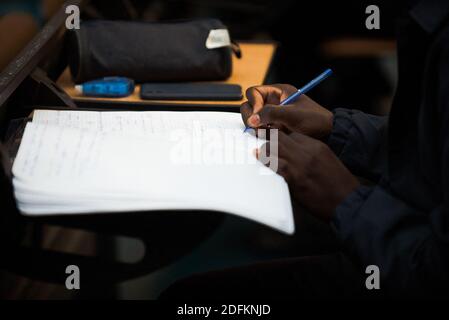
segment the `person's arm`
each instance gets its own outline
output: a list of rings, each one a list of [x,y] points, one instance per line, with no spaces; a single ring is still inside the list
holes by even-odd
[[[434,209],[429,215],[414,208],[399,199],[380,186],[371,188],[361,186],[348,197],[337,207],[333,220],[334,226],[348,253],[357,258],[363,266],[374,265],[379,266],[381,277],[380,288],[392,294],[433,295],[449,291],[449,228],[447,203]]]
[[[441,186],[442,196],[441,204],[426,212],[413,206],[407,201],[394,194],[382,180],[378,186],[372,187],[361,186],[331,149],[321,141],[299,133],[286,134],[279,131],[277,148],[270,140],[255,153],[264,165],[271,165],[272,159],[278,159],[277,173],[284,177],[288,184],[292,198],[309,210],[311,214],[327,222],[333,222],[337,233],[343,242],[344,249],[360,262],[363,268],[373,264],[380,268],[382,292],[392,292],[396,297],[400,294],[437,294],[442,292],[449,293],[449,131],[449,127],[441,132],[444,146],[440,163],[443,177]],[[449,115],[445,123],[449,124]]]
[[[441,60],[436,77],[439,84],[436,88],[435,101],[438,106],[438,113],[435,133],[439,135],[433,138],[438,142],[440,159],[435,159],[435,167],[441,174],[441,204],[434,208],[429,212],[425,212],[413,207],[395,195],[385,187],[379,186],[373,188],[359,187],[337,207],[333,221],[337,231],[348,251],[358,257],[362,263],[366,265],[370,264],[379,265],[383,281],[384,288],[397,289],[404,293],[418,290],[423,295],[443,292],[447,295],[449,291],[449,89],[449,62],[447,58],[449,54],[449,45],[441,56]]]
[[[386,117],[380,117],[366,114],[359,111],[343,109],[337,109],[332,113],[305,95],[303,95],[296,101],[290,105],[284,106],[279,106],[280,102],[298,90],[294,86],[282,84],[253,87],[247,90],[246,95],[249,100],[242,105],[241,110],[244,123],[248,126],[255,128],[277,128],[286,133],[300,133],[323,141],[327,140],[330,147],[350,169],[360,176],[377,181],[382,170],[385,165],[382,143],[387,121]]]
[[[374,181],[378,181],[385,168],[386,162],[386,151],[387,117],[370,115],[357,110],[352,110],[339,108],[334,110],[332,131],[329,136],[327,143],[344,164],[356,175],[367,178]]]

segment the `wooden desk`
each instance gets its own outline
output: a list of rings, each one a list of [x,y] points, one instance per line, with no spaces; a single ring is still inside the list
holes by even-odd
[[[240,43],[242,54],[242,59],[237,59],[234,55],[233,60],[233,72],[231,77],[225,81],[217,81],[217,83],[223,83],[238,84],[242,87],[243,93],[251,86],[263,84],[266,77],[277,46],[273,43]],[[137,104],[182,105],[235,106],[239,106],[245,100],[235,101],[170,101],[144,100],[140,99],[140,86],[137,86],[135,91],[131,96],[124,98],[99,98],[85,97],[76,91],[70,75],[70,71],[68,68],[61,76],[57,83],[77,102],[87,103],[92,102],[93,105],[99,102],[104,103],[109,101],[115,103],[123,102],[125,104],[131,103]]]

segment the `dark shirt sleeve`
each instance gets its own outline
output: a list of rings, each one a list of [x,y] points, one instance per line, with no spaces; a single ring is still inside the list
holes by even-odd
[[[380,267],[381,279],[381,288],[403,295],[411,294],[430,295],[449,295],[449,89],[449,61],[444,57],[449,57],[449,45],[446,54],[441,57],[445,59],[440,65],[438,77],[438,88],[435,101],[438,106],[438,115],[435,121],[436,127],[434,140],[439,142],[439,158],[435,159],[435,167],[439,170],[441,177],[441,202],[429,211],[417,208],[398,196],[388,188],[388,184],[371,187],[360,187],[348,197],[336,210],[333,221],[336,230],[348,252],[352,254],[365,266],[372,264]],[[352,137],[345,143],[351,143]]]
[[[379,267],[381,275],[381,288],[391,294],[431,296],[449,292],[449,262],[448,231],[442,231],[448,225],[443,218],[448,216],[445,206],[436,208],[428,215],[408,205],[379,186],[373,187],[362,186],[350,195],[336,210],[333,220],[335,228],[346,250],[361,262],[362,266],[375,265]]]
[[[360,111],[339,108],[334,110],[334,121],[333,130],[327,141],[329,146],[342,161],[354,174],[374,181],[378,181],[386,165],[386,149],[384,145],[386,139],[387,117],[376,116],[367,114]]]

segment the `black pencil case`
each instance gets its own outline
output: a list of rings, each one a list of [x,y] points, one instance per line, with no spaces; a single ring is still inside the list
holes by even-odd
[[[69,62],[73,79],[78,83],[109,76],[121,76],[133,79],[137,82],[198,81],[221,80],[227,79],[232,74],[232,55],[234,51],[240,57],[239,48],[231,41],[227,28],[218,19],[203,19],[187,21],[167,22],[140,22],[95,20],[82,23],[80,29],[71,31],[68,37]]]

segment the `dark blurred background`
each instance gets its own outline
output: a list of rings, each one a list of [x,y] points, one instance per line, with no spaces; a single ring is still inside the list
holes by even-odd
[[[236,0],[218,1],[198,0],[170,1],[124,0],[118,5],[111,6],[111,1],[97,0],[92,5],[93,10],[100,18],[157,20],[194,18],[211,16],[220,18],[230,29],[233,37],[241,40],[262,39],[278,41],[280,45],[273,67],[271,82],[282,82],[300,86],[330,65],[337,75],[310,94],[325,106],[350,106],[373,113],[385,113],[388,109],[389,103],[393,90],[394,75],[388,67],[391,62],[388,58],[394,57],[394,18],[398,11],[399,1],[375,1],[381,12],[381,30],[367,30],[365,26],[365,9],[373,1],[353,0],[334,1],[324,0],[305,1],[285,0]]]
[[[347,1],[237,0],[92,0],[83,12],[84,17],[91,19],[126,19],[154,21],[176,19],[190,19],[202,17],[215,17],[221,19],[230,29],[232,37],[237,40],[266,41],[276,41],[279,45],[268,79],[268,83],[283,82],[300,87],[327,67],[334,68],[335,75],[314,90],[310,95],[321,104],[329,108],[341,107],[354,108],[377,114],[388,114],[396,82],[395,18],[399,12],[396,1]],[[119,296],[125,298],[153,298],[170,283],[180,277],[196,272],[279,257],[318,254],[335,250],[337,244],[328,229],[307,215],[294,238],[282,236],[275,232],[229,217],[212,238],[176,264],[143,278],[127,282],[121,286]],[[0,5],[0,71],[12,60],[62,5],[63,0],[1,0]],[[67,291],[57,287],[27,282],[25,279],[6,277],[0,279],[0,297],[63,298],[68,297]],[[90,248],[93,237],[75,232],[66,234],[61,238],[57,229],[47,233],[59,244],[68,242],[72,248]],[[142,253],[141,245],[129,239],[115,239],[118,248],[117,255],[129,260],[137,259]],[[365,7],[375,3],[380,9],[381,30],[367,30],[365,26]]]
[[[274,40],[280,44],[270,75],[270,82],[282,82],[300,86],[326,67],[330,66],[335,70],[335,76],[310,94],[324,105],[330,108],[337,106],[348,106],[379,114],[387,113],[394,86],[395,79],[394,56],[395,44],[394,39],[395,29],[394,19],[398,11],[399,2],[382,0],[375,3],[380,9],[381,17],[381,30],[367,30],[365,26],[365,8],[373,2],[360,0],[330,1],[319,0],[309,1],[279,0],[228,0],[224,1],[192,0],[92,0],[84,12],[89,18],[110,19],[129,19],[154,21],[172,19],[189,19],[203,17],[218,17],[229,27],[234,38],[240,40]],[[0,4],[0,71],[7,64],[61,5],[62,0],[2,0]]]

